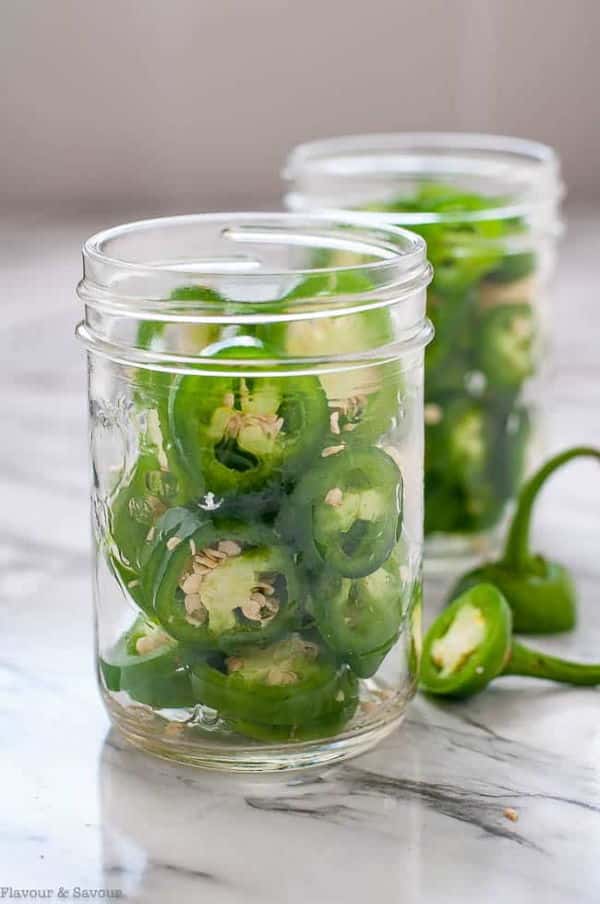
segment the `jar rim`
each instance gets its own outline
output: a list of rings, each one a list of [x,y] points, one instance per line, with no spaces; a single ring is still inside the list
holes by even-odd
[[[490,184],[505,187],[504,201],[484,210],[470,211],[419,212],[360,211],[365,220],[409,228],[413,225],[505,219],[526,214],[540,207],[557,205],[564,194],[559,157],[552,147],[533,140],[495,134],[450,132],[399,132],[340,136],[303,143],[292,149],[282,169],[281,178],[296,185],[285,197],[287,208],[297,211],[315,208],[315,196],[307,203],[307,195],[297,183],[303,179],[323,177],[330,184],[347,184],[360,177],[370,179],[375,184],[396,176],[426,181],[447,180],[476,176]],[[319,199],[318,208],[330,216],[336,216],[345,208],[324,197]]]
[[[266,279],[289,279],[331,274],[350,273],[376,274],[379,288],[393,287],[398,296],[426,286],[430,280],[430,269],[426,257],[426,245],[421,237],[398,226],[367,223],[364,217],[343,212],[334,218],[320,213],[301,214],[286,212],[203,213],[135,221],[103,230],[88,238],[82,245],[84,275],[77,292],[84,300],[110,306],[111,298],[117,303],[135,301],[138,312],[158,301],[167,310],[172,300],[162,292],[155,296],[147,288],[141,295],[127,289],[127,279],[138,278],[150,280],[160,275],[169,277],[177,285],[232,278],[246,286]],[[264,266],[256,253],[252,256],[241,254],[203,257],[197,254],[191,259],[133,259],[110,249],[121,241],[126,242],[136,235],[148,237],[150,232],[165,233],[179,229],[208,228],[213,226],[222,239],[249,245],[276,245],[303,246],[316,250],[339,251],[357,260],[331,266],[275,267]],[[190,300],[185,307],[191,309],[198,306],[198,301]],[[177,299],[172,305],[181,310],[183,300]]]

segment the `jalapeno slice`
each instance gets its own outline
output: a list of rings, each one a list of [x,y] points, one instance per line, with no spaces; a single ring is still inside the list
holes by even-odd
[[[296,632],[265,647],[253,645],[232,649],[231,654],[218,666],[204,661],[192,665],[192,684],[197,701],[216,710],[224,717],[269,728],[276,726],[291,732],[293,727],[311,725],[347,713],[357,705],[357,681],[345,666],[339,666],[331,655],[316,642]]]
[[[312,610],[318,630],[329,647],[361,678],[367,678],[373,675],[398,638],[399,629],[408,604],[410,593],[409,573],[405,559],[405,548],[403,544],[395,550],[386,562],[370,574],[356,580],[343,577],[326,570],[315,582],[312,595]]]
[[[152,539],[153,529],[160,517],[170,508],[186,501],[189,493],[171,467],[162,449],[149,448],[140,452],[132,473],[126,484],[118,489],[110,506],[111,563],[126,590],[143,609],[148,610],[148,600],[142,586],[142,564],[147,543]]]
[[[169,401],[169,430],[184,466],[193,479],[206,481],[207,489],[217,494],[242,495],[287,480],[302,468],[320,446],[328,425],[328,415],[325,397],[317,377],[299,376],[292,380],[272,376],[213,377],[185,375],[175,379]],[[263,357],[268,353],[249,349],[236,356]]]
[[[233,522],[204,522],[191,520],[185,527],[185,536],[176,532],[158,539],[159,547],[154,552],[155,562],[161,557],[154,570],[154,613],[165,629],[178,640],[204,650],[226,650],[245,643],[267,642],[297,623],[302,597],[301,585],[293,558],[274,533],[265,527],[245,525]]]
[[[534,371],[534,344],[536,329],[532,306],[526,303],[515,303],[511,304],[501,304],[490,308],[482,314],[480,324],[480,334],[477,350],[477,362],[491,388],[510,390],[518,389],[521,385]]]
[[[434,694],[456,697],[468,696],[482,689],[494,678],[501,673],[510,655],[512,620],[510,609],[501,593],[490,584],[479,584],[456,599],[433,623],[426,635],[423,646],[420,677],[423,689]]]
[[[351,367],[321,374],[320,379],[328,399],[331,436],[343,436],[346,442],[370,442],[386,434],[396,424],[401,376],[397,364],[388,364],[353,370]],[[273,324],[258,328],[257,332],[272,349],[287,356],[328,356],[334,348],[337,354],[349,356],[385,345],[393,340],[393,327],[389,311],[383,307],[351,314],[347,312],[343,316],[294,321],[289,323]],[[301,282],[283,301],[289,304],[290,300],[367,293],[374,288],[372,282],[364,276],[343,271],[326,277],[311,277]]]
[[[309,568],[327,567],[339,575],[347,577],[362,577],[376,570],[389,557],[399,535],[402,510],[402,474],[392,458],[379,448],[362,449],[343,446],[323,450],[324,457],[311,468],[301,480],[282,511],[280,521],[282,529],[302,550]]]
[[[125,691],[137,702],[157,708],[175,708],[191,706],[195,701],[192,692],[189,673],[183,666],[179,644],[161,629],[140,618],[99,661],[100,671],[107,689],[113,692]]]

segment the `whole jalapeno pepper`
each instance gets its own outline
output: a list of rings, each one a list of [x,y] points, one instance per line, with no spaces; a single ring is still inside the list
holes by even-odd
[[[424,640],[420,676],[422,689],[432,694],[460,698],[468,697],[482,690],[493,680],[502,675],[521,675],[581,686],[594,686],[600,684],[600,664],[588,664],[569,661],[528,648],[512,639],[512,616],[510,607],[496,586],[482,583],[474,586],[459,596],[438,616],[429,629]]]
[[[477,365],[485,377],[489,388],[499,390],[517,390],[527,378],[533,374],[535,365],[535,347],[536,328],[532,306],[527,303],[510,303],[491,307],[483,312],[480,319],[479,334],[476,355]]]
[[[323,450],[324,458],[314,464],[299,482],[280,514],[280,524],[284,533],[294,541],[303,552],[305,564],[311,569],[327,567],[342,577],[358,578],[369,574],[381,566],[391,554],[401,530],[403,482],[399,468],[389,455],[377,447],[364,449],[341,445]]]
[[[213,522],[193,517],[181,525],[183,529],[161,534],[152,553],[153,607],[155,615],[166,631],[178,640],[201,650],[228,650],[239,645],[271,641],[283,631],[294,627],[299,618],[303,593],[294,560],[275,534],[265,526],[223,521]]]
[[[560,467],[577,457],[591,457],[600,459],[600,450],[588,447],[577,447],[559,454],[551,459],[534,474],[524,485],[519,495],[516,511],[512,521],[502,557],[497,561],[487,563],[465,574],[454,587],[449,598],[454,598],[469,588],[484,581],[495,585],[502,591],[512,610],[515,630],[524,633],[553,633],[571,629],[576,623],[576,592],[571,574],[565,567],[530,551],[529,542],[531,515],[536,498],[548,478]]]
[[[124,634],[113,648],[100,658],[100,671],[107,689],[113,692],[126,692],[137,702],[157,708],[175,708],[193,706],[195,701],[191,686],[189,673],[184,666],[179,645],[160,628],[139,618],[128,632]]]
[[[205,483],[208,491],[225,496],[239,496],[269,488],[277,488],[300,470],[320,446],[329,424],[326,399],[318,379],[312,376],[297,377],[257,376],[178,376],[172,384],[168,412],[169,433],[183,465],[193,480]],[[268,358],[269,354],[264,348],[245,346],[220,348],[215,356],[223,358]]]
[[[389,363],[354,369],[348,367],[321,374],[320,379],[326,394],[329,408],[330,435],[341,437],[347,442],[371,442],[387,433],[395,425],[398,411],[398,397],[402,383],[398,365]],[[379,348],[393,340],[393,328],[389,312],[385,307],[343,315],[264,325],[257,328],[257,334],[269,347],[286,356],[328,356],[334,348],[337,354],[351,356],[369,349]],[[294,300],[351,295],[366,293],[374,289],[372,282],[363,275],[341,271],[328,276],[314,276],[303,280],[281,302],[287,304]],[[328,258],[327,265],[332,266],[334,262]]]
[[[314,616],[316,626],[328,646],[361,678],[367,678],[373,675],[398,638],[399,629],[406,611],[410,590],[404,544],[399,544],[387,561],[370,574],[361,578],[349,579],[328,570],[319,575],[313,585],[311,610]]]
[[[313,639],[294,633],[267,646],[246,646],[236,649],[221,663],[201,661],[191,665],[192,685],[197,701],[218,711],[220,715],[236,722],[242,731],[242,725],[254,724],[256,732],[270,733],[275,729],[289,733],[305,726],[312,727],[327,720],[335,720],[342,712],[348,717],[357,705],[357,681],[345,666],[340,666],[331,655]]]

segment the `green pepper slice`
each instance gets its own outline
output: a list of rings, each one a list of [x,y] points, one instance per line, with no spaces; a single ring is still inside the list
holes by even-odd
[[[576,590],[571,574],[564,566],[531,552],[529,546],[530,523],[535,500],[549,477],[559,468],[574,458],[589,457],[600,459],[600,450],[588,447],[575,447],[552,458],[535,473],[524,485],[519,496],[517,507],[508,535],[503,555],[499,560],[487,563],[463,575],[456,584],[450,598],[483,581],[495,584],[503,593],[512,609],[515,629],[522,633],[555,633],[571,629],[576,623]]]
[[[234,522],[212,522],[192,519],[184,525],[183,537],[179,532],[161,536],[153,553],[156,562],[154,574],[154,612],[166,631],[178,640],[202,650],[228,650],[239,645],[270,641],[283,631],[295,626],[298,619],[303,593],[295,564],[290,554],[272,531],[259,525],[249,526]]]
[[[506,254],[496,268],[486,275],[486,281],[503,284],[514,282],[524,279],[534,273],[537,268],[537,259],[534,252],[518,252],[516,253]]]
[[[429,693],[455,697],[469,696],[481,690],[502,671],[509,657],[512,626],[511,611],[499,590],[490,584],[480,583],[458,597],[436,619],[425,636],[421,660],[420,680],[422,688]]]
[[[401,386],[401,377],[398,365],[389,363],[360,369],[347,368],[333,372],[322,373],[320,379],[328,400],[331,436],[342,436],[346,442],[371,442],[384,435],[395,425],[398,415],[398,399]],[[392,341],[395,333],[388,308],[377,308],[341,316],[313,318],[285,323],[269,324],[258,328],[257,333],[268,345],[279,353],[291,357],[327,357],[334,348],[337,354],[349,356],[383,346]],[[282,303],[303,299],[367,293],[375,289],[371,281],[361,274],[341,271],[327,276],[315,276],[305,279],[283,299]],[[325,263],[331,267],[336,262],[329,259]]]
[[[341,446],[323,450],[325,457],[312,466],[300,481],[280,515],[281,528],[302,550],[309,568],[326,566],[340,576],[358,578],[370,574],[383,564],[392,552],[401,528],[403,482],[399,468],[389,455],[377,447],[365,449]]]
[[[166,510],[187,501],[190,490],[177,470],[167,458],[163,449],[148,445],[142,447],[132,473],[127,482],[118,489],[110,505],[111,564],[127,591],[144,610],[148,611],[149,602],[142,586],[142,563],[147,543],[151,540],[154,526]]]
[[[188,671],[183,667],[179,645],[161,629],[139,617],[129,631],[122,635],[116,645],[99,660],[99,666],[106,688],[113,692],[125,691],[137,702],[157,708],[175,708],[192,706],[195,702]]]
[[[374,674],[387,654],[396,642],[410,595],[409,571],[406,562],[404,544],[399,544],[387,561],[369,575],[355,579],[346,578],[326,569],[315,581],[312,596],[312,610],[318,630],[329,647],[361,678],[368,678]]]
[[[420,676],[422,689],[432,694],[458,698],[464,698],[483,690],[492,680],[502,675],[518,675],[582,686],[595,686],[600,684],[600,665],[575,662],[552,656],[541,651],[528,648],[512,639],[512,612],[502,593],[493,585],[481,583],[464,592],[445,609],[431,625],[424,642]]]
[[[524,303],[494,305],[482,313],[480,321],[480,331],[476,354],[477,364],[487,381],[489,388],[501,390],[517,390],[525,380],[533,374],[535,369],[535,348],[536,326],[531,305]]]
[[[314,641],[294,633],[267,646],[246,646],[234,649],[220,667],[205,661],[192,665],[192,685],[198,702],[217,710],[224,717],[243,723],[250,723],[267,728],[282,727],[291,732],[292,728],[332,719],[355,708],[357,697],[357,682],[347,668],[336,663],[335,659]]]
[[[328,416],[325,396],[317,378],[312,376],[299,376],[293,379],[267,376],[213,377],[185,375],[175,379],[169,400],[169,430],[184,466],[194,480],[205,480],[207,489],[218,494],[239,496],[289,479],[302,468],[320,446],[328,425]],[[245,348],[234,351],[225,349],[220,353],[221,357],[267,357],[266,350]]]

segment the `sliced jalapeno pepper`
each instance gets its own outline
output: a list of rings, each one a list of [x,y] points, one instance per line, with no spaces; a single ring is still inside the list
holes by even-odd
[[[352,688],[352,694],[348,694],[348,703],[339,712],[319,720],[299,724],[283,725],[270,725],[238,719],[230,719],[229,722],[233,730],[240,734],[259,741],[274,743],[280,743],[290,741],[304,741],[317,740],[334,736],[344,728],[353,716],[356,709],[356,695]]]
[[[167,458],[163,449],[154,447],[142,448],[131,476],[125,485],[118,490],[111,504],[110,534],[112,543],[111,561],[114,568],[128,592],[141,607],[147,610],[148,600],[143,590],[141,570],[146,543],[152,536],[153,527],[166,510],[187,501],[190,489]]]
[[[390,555],[399,535],[402,510],[402,476],[393,459],[379,448],[362,449],[342,446],[324,450],[325,458],[314,464],[300,481],[282,512],[280,521],[283,531],[297,543],[304,553],[307,565],[312,568],[326,566],[341,576],[358,578],[369,574],[382,565]]]
[[[405,548],[403,543],[397,547],[387,561],[370,574],[358,579],[345,578],[331,571],[323,572],[315,582],[312,595],[312,610],[318,630],[329,647],[361,678],[367,678],[374,674],[383,660],[398,638],[399,629],[406,610],[410,591],[408,568],[405,559]]]
[[[100,671],[107,689],[112,692],[125,691],[137,702],[157,708],[176,708],[194,705],[195,701],[192,692],[189,673],[183,666],[179,645],[161,629],[140,618],[106,655],[100,658]]]
[[[346,667],[337,665],[333,657],[314,641],[295,633],[268,646],[246,646],[232,650],[231,654],[219,668],[204,661],[192,665],[192,684],[197,701],[216,710],[224,717],[237,721],[241,731],[245,723],[254,723],[258,732],[261,726],[269,733],[274,727],[288,732],[303,726],[312,726],[354,710],[357,698],[357,682]]]
[[[428,693],[460,698],[467,697],[480,691],[499,675],[521,675],[581,686],[592,686],[600,684],[600,664],[586,664],[565,660],[528,648],[512,639],[512,621],[511,610],[502,593],[494,586],[482,583],[476,585],[459,596],[432,624],[425,638],[421,666],[421,685]]]
[[[532,307],[525,303],[501,304],[488,309],[481,315],[479,340],[477,348],[477,363],[491,388],[514,390],[519,388],[524,381],[534,373],[534,343],[536,330]]]
[[[497,267],[486,275],[486,281],[505,284],[523,279],[534,273],[537,267],[537,259],[535,253],[531,252],[521,252],[517,253],[505,254]]]
[[[348,367],[342,370],[321,373],[320,379],[326,393],[329,406],[330,430],[333,436],[343,436],[345,441],[370,442],[384,435],[394,426],[397,418],[401,376],[397,364],[389,364],[357,369]],[[298,356],[327,357],[334,348],[337,354],[349,356],[385,345],[393,339],[393,327],[388,309],[378,308],[342,316],[293,321],[289,323],[271,324],[258,328],[257,333],[273,349],[292,358]],[[361,275],[342,271],[327,277],[311,277],[303,281],[283,300],[287,303],[301,298],[367,293],[374,288],[370,280]]]
[[[289,479],[306,463],[320,446],[328,425],[328,416],[325,396],[317,378],[310,376],[297,377],[292,381],[286,378],[257,376],[239,377],[197,377],[191,376],[178,376],[173,385],[169,402],[169,430],[184,466],[194,480],[205,480],[207,489],[218,494],[235,496],[262,489],[267,485]],[[254,347],[235,351],[226,349],[218,354],[222,357],[265,357],[268,353]]]
[[[485,407],[479,402],[463,398],[457,398],[441,404],[432,403],[427,405],[425,410],[426,432],[426,462],[428,468],[440,470],[445,476],[447,482],[454,482],[467,487],[483,479],[486,473],[490,455],[490,433],[487,413]]]
[[[502,591],[513,611],[515,630],[524,633],[553,633],[572,629],[576,620],[576,591],[570,572],[563,566],[531,552],[529,546],[530,523],[533,507],[538,494],[548,478],[559,468],[576,457],[591,457],[600,459],[600,450],[587,447],[576,447],[552,458],[525,483],[519,496],[517,508],[510,527],[503,555],[499,560],[487,563],[465,574],[454,587],[450,598],[455,597],[471,587],[484,581],[494,584]]]
[[[263,526],[248,526],[233,522],[192,521],[185,524],[185,536],[175,533],[160,537],[153,555],[161,562],[154,569],[154,609],[156,616],[166,630],[178,640],[204,650],[226,650],[245,643],[267,642],[298,622],[302,593],[296,567],[291,556],[272,531]]]
[[[137,348],[161,352],[166,350],[175,351],[181,354],[195,354],[219,339],[221,328],[219,324],[200,324],[178,323],[157,320],[155,321],[144,321],[140,324],[137,335]],[[143,368],[138,371],[136,382],[136,395],[142,407],[155,404],[157,396],[165,395],[172,378],[172,373]],[[215,291],[207,287],[199,285],[190,285],[175,289],[170,296],[170,300],[213,302],[220,305],[224,303],[223,297]]]
[[[427,312],[435,330],[435,339],[426,349],[426,393],[428,401],[438,393],[448,393],[449,391],[464,392],[467,374],[470,368],[469,359],[471,343],[471,322],[473,315],[473,295],[468,290],[457,294],[440,295],[434,292],[429,293],[427,303]]]

